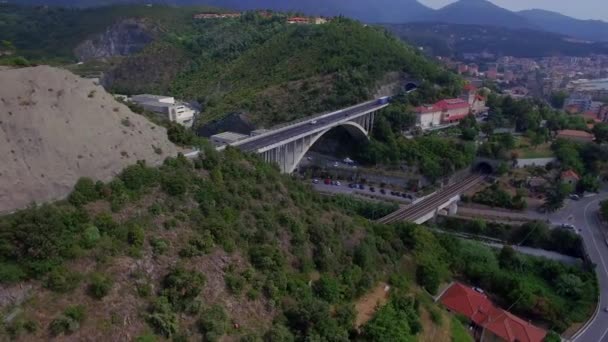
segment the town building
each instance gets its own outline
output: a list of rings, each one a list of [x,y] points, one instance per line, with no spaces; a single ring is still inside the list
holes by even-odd
[[[479,115],[485,113],[487,113],[489,109],[486,105],[486,100],[483,96],[478,93],[478,89],[472,84],[466,84],[463,89],[463,93],[462,93],[460,98],[468,103],[470,108],[470,112],[474,115]]]
[[[250,136],[233,132],[224,132],[219,134],[213,135],[209,138],[213,144],[217,146],[227,145],[244,139]]]
[[[309,24],[311,23],[309,19],[310,18],[300,17],[291,17],[287,19],[287,23],[290,24]]]
[[[205,19],[222,19],[235,18],[239,18],[241,15],[241,13],[200,13],[194,15],[194,19],[200,20]]]
[[[545,330],[534,325],[494,305],[492,302],[481,290],[472,288],[459,283],[454,283],[442,295],[439,300],[448,310],[466,316],[471,322],[473,327],[472,332],[476,341],[487,342],[503,341],[512,342],[542,342],[547,334]]]
[[[571,185],[576,186],[580,180],[580,177],[575,171],[571,170],[567,170],[563,172],[562,172],[560,176],[560,177],[562,184],[567,184]]]
[[[132,96],[129,101],[136,103],[146,110],[164,115],[169,120],[190,128],[193,124],[196,111],[185,104],[177,102],[173,97],[144,94]]]
[[[557,134],[556,138],[579,142],[593,142],[594,139],[594,135],[585,131],[575,130],[561,130],[557,132]]]
[[[565,108],[572,106],[572,107],[576,106],[580,112],[585,112],[590,110],[593,104],[593,100],[591,95],[584,94],[580,93],[575,93],[566,98],[564,105]]]
[[[416,125],[423,130],[427,130],[444,126],[456,123],[463,119],[470,114],[479,115],[487,112],[486,99],[477,92],[477,88],[471,84],[466,84],[460,97],[461,98],[445,99],[432,104],[428,104],[417,107],[414,111],[417,117],[417,121]]]

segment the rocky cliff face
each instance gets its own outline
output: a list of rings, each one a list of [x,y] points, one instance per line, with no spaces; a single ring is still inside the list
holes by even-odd
[[[145,20],[139,19],[126,19],[109,27],[106,31],[83,42],[75,48],[74,52],[77,58],[82,62],[98,59],[105,59],[111,57],[132,55],[140,51],[150,43],[156,39],[158,31],[156,27]]]

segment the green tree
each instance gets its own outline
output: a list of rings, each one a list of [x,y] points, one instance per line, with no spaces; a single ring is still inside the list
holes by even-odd
[[[568,96],[568,94],[564,91],[556,91],[558,92],[553,92],[551,95],[550,102],[553,107],[557,109],[562,109],[564,106],[565,101]]]
[[[319,297],[325,300],[330,303],[336,303],[340,298],[340,289],[338,281],[333,277],[327,275],[323,275],[315,284],[315,291]]]
[[[608,123],[599,123],[594,125],[593,129],[593,133],[595,136],[596,142],[601,143],[608,142]]]
[[[600,211],[604,219],[608,219],[608,200],[601,202],[601,207]]]

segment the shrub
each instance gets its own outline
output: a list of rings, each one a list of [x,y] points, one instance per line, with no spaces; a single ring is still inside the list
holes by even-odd
[[[201,273],[184,269],[185,268],[178,267],[170,271],[164,278],[162,284],[163,288],[162,295],[166,297],[176,310],[183,310],[189,302],[198,296],[205,282],[205,278]]]
[[[178,326],[177,315],[173,312],[168,300],[166,297],[160,297],[150,306],[149,313],[147,316],[147,321],[155,331],[157,333],[168,338],[172,337],[178,331]]]
[[[64,267],[57,267],[48,274],[44,283],[45,287],[53,291],[62,293],[66,293],[74,290],[78,285],[82,277],[77,273],[70,270]]]
[[[159,238],[153,237],[150,240],[150,244],[152,248],[154,256],[155,255],[161,255],[165,253],[169,248],[169,243],[167,240]]]
[[[143,245],[145,238],[145,234],[144,230],[140,225],[136,224],[131,224],[128,229],[127,238],[127,242],[132,246],[136,247],[140,247]]]
[[[224,276],[224,280],[227,288],[232,294],[239,295],[242,291],[244,287],[245,283],[245,281],[243,277],[239,275],[233,274],[229,274],[229,273]]]
[[[133,165],[126,168],[123,171],[119,176],[122,181],[124,185],[127,189],[136,191],[144,188],[149,187],[155,186],[159,182],[160,176],[159,170],[156,168],[146,166],[145,161],[138,161],[136,165]]]
[[[94,181],[89,178],[83,177],[78,180],[74,188],[73,192],[69,195],[68,201],[72,204],[76,206],[83,205],[96,200],[100,198],[100,194],[98,192]]]
[[[111,289],[113,285],[112,279],[100,273],[96,273],[91,277],[91,281],[88,288],[88,292],[92,297],[97,299],[101,299],[107,295]]]
[[[198,323],[200,331],[204,336],[206,341],[217,341],[225,334],[228,329],[228,317],[224,310],[221,306],[214,305],[210,308],[206,310],[202,313]]]
[[[179,173],[174,173],[163,176],[161,185],[164,192],[171,196],[177,196],[185,194],[188,188],[188,180],[178,172]]]
[[[199,236],[194,237],[188,241],[188,245],[181,250],[180,251],[180,256],[185,258],[205,255],[205,254],[209,253],[214,246],[213,238],[209,232],[205,231]]]
[[[97,242],[101,237],[101,235],[98,228],[91,224],[87,224],[89,225],[86,225],[83,231],[82,238],[82,246],[85,248],[90,248],[94,247]]]
[[[22,268],[17,265],[12,263],[8,263],[0,262],[0,283],[15,283],[24,279],[28,276],[27,275]]]
[[[57,318],[51,322],[50,329],[52,335],[56,336],[62,334],[70,334],[78,330],[81,324],[85,320],[85,315],[84,306],[79,305],[69,307],[64,311],[63,315]]]

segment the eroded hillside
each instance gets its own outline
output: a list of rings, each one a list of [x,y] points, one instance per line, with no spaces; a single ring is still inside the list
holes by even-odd
[[[32,68],[0,70],[0,154],[2,158],[0,165],[0,212],[21,208],[33,202],[45,202],[65,197],[72,189],[78,178],[85,177],[106,181],[112,178],[126,166],[142,159],[153,165],[178,152],[176,147],[168,141],[165,128],[155,125],[142,116],[133,113],[91,80],[80,78],[64,70],[43,66]]]

